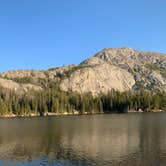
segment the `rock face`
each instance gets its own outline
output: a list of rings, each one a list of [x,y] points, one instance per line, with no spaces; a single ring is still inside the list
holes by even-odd
[[[27,92],[29,90],[34,90],[36,91],[41,90],[43,89],[39,86],[34,85],[30,84],[20,84],[15,82],[11,80],[0,78],[0,86],[3,88],[15,91],[21,93]]]
[[[84,61],[78,65],[72,65],[64,67],[57,68],[53,68],[45,71],[23,70],[15,71],[11,71],[4,73],[0,74],[0,85],[5,88],[18,90],[27,91],[30,89],[38,90],[43,88],[43,84],[50,82],[50,80],[59,85],[60,89],[64,91],[74,91],[82,94],[83,93],[91,92],[93,95],[97,95],[100,93],[106,93],[109,91],[114,90],[122,92],[129,90],[138,91],[142,89],[153,92],[166,91],[166,55],[155,53],[138,51],[128,48],[106,48],[92,57]]]
[[[15,78],[22,78],[29,77],[34,78],[32,77],[38,78],[45,79],[46,77],[45,73],[41,71],[27,70],[17,70],[13,71],[9,71],[5,73],[2,73],[1,76],[4,77],[12,79]]]
[[[98,57],[106,62],[110,64],[118,67],[127,71],[132,74],[134,78],[136,83],[133,87],[133,90],[140,90],[140,88],[144,88],[142,89],[153,91],[151,90],[158,91],[166,91],[166,55],[158,54],[160,53],[142,52],[138,51],[128,48],[114,49],[110,49],[108,48],[103,50],[94,56]]]
[[[130,90],[135,83],[135,81],[132,75],[128,72],[127,71],[107,63],[97,57],[92,58],[86,61],[82,64],[81,69],[79,69],[74,72],[67,78],[63,79],[60,85],[61,89],[65,91],[76,91],[80,93],[85,93],[90,92],[94,95],[96,95],[100,93],[107,93],[107,92],[112,90],[113,89],[121,92],[124,91]]]

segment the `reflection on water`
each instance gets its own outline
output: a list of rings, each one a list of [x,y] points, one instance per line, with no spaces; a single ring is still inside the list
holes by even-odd
[[[107,115],[79,116],[60,117],[38,118],[3,119],[0,119],[0,165],[11,165],[20,166],[24,165],[28,166],[41,165],[49,165],[53,166],[70,165],[72,166],[77,165],[84,166],[95,165],[99,166],[104,165],[108,166],[113,165],[132,165],[150,166],[166,165],[166,113],[149,113],[147,114],[129,114]]]

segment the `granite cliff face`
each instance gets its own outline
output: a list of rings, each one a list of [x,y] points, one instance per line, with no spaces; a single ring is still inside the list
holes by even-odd
[[[110,64],[104,61],[97,57],[90,58],[92,59],[87,60],[80,65],[81,68],[76,70],[68,77],[63,79],[61,82],[60,86],[62,90],[67,91],[71,90],[72,91],[76,91],[80,93],[85,93],[90,92],[94,95],[96,95],[100,93],[107,93],[107,92],[112,90],[113,89],[121,92],[126,91],[132,89],[132,88],[135,83],[134,77],[127,71],[116,66]]]
[[[91,92],[93,95],[97,95],[101,93],[106,93],[109,91],[114,90],[122,92],[129,90],[138,91],[142,89],[153,92],[162,91],[166,91],[166,55],[155,53],[138,51],[128,48],[106,48],[91,58],[88,59],[78,65],[74,65],[63,67],[58,68],[54,68],[44,71],[27,70],[11,71],[4,73],[0,74],[0,86],[5,88],[19,90],[24,91],[28,91],[29,89],[40,90],[47,88],[46,84],[47,85],[51,82],[57,84],[61,90],[66,91],[74,91],[82,94],[83,93]]]

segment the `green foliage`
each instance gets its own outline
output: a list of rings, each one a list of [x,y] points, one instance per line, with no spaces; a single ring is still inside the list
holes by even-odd
[[[161,69],[159,65],[155,64],[147,64],[146,67],[151,70],[160,71]]]
[[[156,64],[147,64],[146,67],[151,70],[157,71],[159,73],[165,78],[166,78],[166,75],[165,68],[164,68],[158,64],[154,63]]]
[[[161,71],[160,73],[165,79],[166,77],[166,72],[165,71]]]
[[[56,70],[60,67],[57,67],[53,68],[49,68],[48,71],[51,71]]]
[[[24,77],[20,78],[13,78],[12,80],[18,83],[23,83],[24,84],[29,83],[33,83],[33,78],[31,77]]]
[[[91,67],[89,65],[83,64],[82,65],[74,66],[67,70],[61,73],[57,73],[57,77],[61,78],[61,79],[66,77],[70,77],[70,75],[76,71],[77,71],[84,68]]]
[[[68,77],[74,72],[81,69],[86,68],[91,66],[83,64],[81,65],[75,66],[68,70],[64,72],[64,74],[67,78]]]
[[[72,92],[64,92],[59,90],[58,86],[50,82],[49,86],[44,91],[36,92],[29,92],[22,96],[18,96],[15,92],[9,91],[0,88],[0,115],[12,114],[12,113],[19,116],[24,115],[37,114],[42,116],[48,113],[60,113],[58,114],[67,113],[73,113],[77,111],[81,114],[88,113],[88,114],[97,113],[110,113],[114,112],[119,113],[127,112],[129,110],[137,110],[141,109],[147,112],[153,109],[157,109],[166,110],[166,92],[156,94],[152,94],[142,91],[136,94],[131,92],[124,92],[122,93],[114,91],[109,92],[107,95],[101,93],[98,97],[93,97],[91,93],[81,94],[76,93]]]

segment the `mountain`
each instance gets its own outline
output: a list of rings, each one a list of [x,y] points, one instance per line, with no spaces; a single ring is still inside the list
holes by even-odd
[[[166,55],[158,53],[147,52],[139,51],[129,48],[106,48],[101,51],[92,57],[84,61],[78,65],[72,65],[64,67],[54,68],[45,71],[25,70],[21,70],[5,72],[0,74],[0,85],[2,88],[11,89],[22,93],[32,89],[36,91],[46,88],[51,84],[55,84],[63,91],[72,91],[80,93],[80,94],[90,92],[94,95],[97,95],[101,93],[106,93],[109,91],[113,90],[122,92],[130,90],[136,92],[142,90],[153,92],[159,92],[166,91]]]

